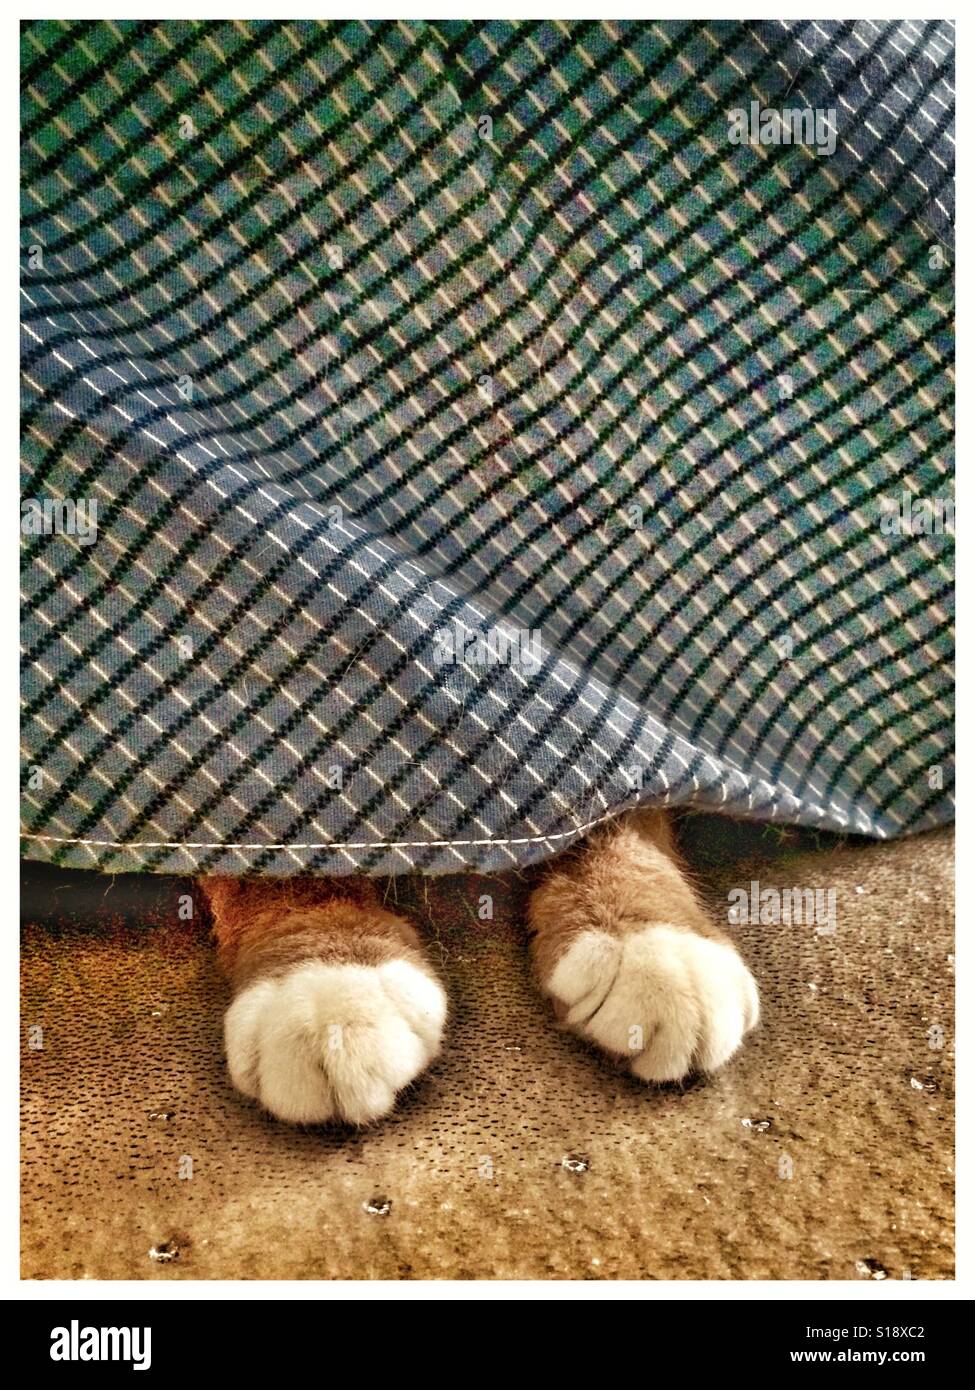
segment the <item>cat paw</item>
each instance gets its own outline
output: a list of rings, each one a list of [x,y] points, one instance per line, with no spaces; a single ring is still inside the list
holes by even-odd
[[[631,1072],[647,1082],[675,1082],[694,1072],[712,1072],[730,1058],[759,1017],[758,992],[752,975],[733,946],[669,925],[656,925],[619,934],[590,929],[573,936],[543,983],[564,1023],[609,1052],[629,1059]]]
[[[317,1123],[335,1119],[362,1126],[378,1119],[392,1110],[397,1094],[427,1066],[439,1050],[446,1013],[446,996],[438,981],[406,959],[392,959],[375,966],[307,960],[283,974],[257,980],[237,995],[225,1015],[225,1040],[230,1076],[235,1086],[280,1119],[296,1123]]]

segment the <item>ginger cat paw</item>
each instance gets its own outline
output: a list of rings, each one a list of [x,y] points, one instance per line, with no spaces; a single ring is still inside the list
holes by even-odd
[[[222,961],[235,995],[225,1015],[225,1045],[233,1085],[281,1120],[309,1124],[335,1120],[362,1126],[383,1117],[393,1108],[397,1095],[438,1055],[447,1013],[446,995],[411,923],[382,906],[373,882],[363,878],[335,880],[304,877],[285,880],[217,877],[202,880]]]
[[[375,966],[307,960],[280,975],[256,980],[239,993],[225,1014],[225,1037],[229,1071],[235,1086],[280,1119],[296,1123],[317,1123],[334,1119],[361,1126],[379,1119],[393,1108],[397,1094],[427,1066],[439,1050],[446,1014],[446,998],[440,983],[406,959],[394,958]]]
[[[529,914],[535,970],[543,990],[553,1001],[558,1018],[575,1031],[612,1054],[628,1059],[632,1073],[646,1081],[673,1082],[696,1072],[713,1072],[730,1058],[759,1017],[758,991],[753,977],[728,936],[708,921],[678,856],[668,819],[662,812],[640,811],[625,815],[578,850],[567,855],[531,895]]]
[[[565,1024],[611,1053],[629,1058],[630,1070],[641,1079],[654,1082],[676,1082],[694,1072],[712,1072],[731,1057],[759,1017],[758,991],[752,976],[733,946],[670,925],[650,925],[617,935],[587,930],[574,937],[542,983]]]

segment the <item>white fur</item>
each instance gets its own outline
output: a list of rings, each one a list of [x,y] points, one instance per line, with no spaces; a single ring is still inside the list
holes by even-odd
[[[601,931],[587,931],[574,938],[546,983],[550,993],[568,1008],[565,1021],[578,1032],[613,1053],[629,1056],[632,1073],[647,1081],[677,1081],[693,1070],[712,1071],[727,1061],[759,1018],[758,992],[750,972],[733,947],[665,924],[615,936]]]
[[[239,1090],[260,1102],[278,1118],[298,1123],[316,1123],[335,1118],[365,1125],[390,1111],[396,1096],[438,1053],[446,1012],[446,1000],[441,984],[405,959],[394,959],[376,967],[306,961],[283,975],[257,981],[237,995],[225,1016],[225,1041],[231,1078]]]

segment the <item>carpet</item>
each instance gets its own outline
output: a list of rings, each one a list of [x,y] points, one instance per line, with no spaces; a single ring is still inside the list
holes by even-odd
[[[178,919],[185,880],[74,874],[58,891],[47,878],[26,895],[23,967],[23,1277],[33,1279],[839,1279],[952,1278],[953,1025],[952,835],[945,829],[883,845],[692,816],[682,836],[710,912],[726,921],[729,890],[750,885],[836,889],[836,931],[746,923],[733,929],[763,991],[763,1021],[723,1074],[681,1089],[647,1089],[555,1026],[529,978],[522,921],[532,873],[390,880],[389,899],[414,912],[445,974],[452,1009],[445,1052],[384,1124],[363,1132],[291,1129],[266,1119],[231,1090],[221,1060],[221,1014],[226,995],[201,922]],[[477,916],[483,894],[493,898],[493,921]]]

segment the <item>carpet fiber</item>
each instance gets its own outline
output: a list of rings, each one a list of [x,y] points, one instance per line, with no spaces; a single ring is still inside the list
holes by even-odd
[[[748,925],[735,930],[763,991],[764,1021],[723,1075],[682,1089],[647,1090],[556,1027],[530,981],[521,922],[530,877],[395,879],[389,892],[418,913],[447,979],[452,1011],[446,1052],[389,1121],[370,1131],[293,1130],[264,1118],[230,1089],[221,1061],[221,1014],[226,995],[201,923],[181,922],[176,912],[185,881],[139,878],[157,896],[145,925],[134,923],[125,881],[87,875],[102,907],[93,914],[75,885],[57,895],[59,919],[26,926],[24,963],[23,1276],[28,1278],[791,1279],[951,1278],[952,1274],[952,841],[946,830],[888,845],[828,840],[811,849],[801,836],[702,818],[684,829],[710,911],[725,917],[730,887],[835,887],[837,929]],[[494,922],[476,916],[481,894],[494,898]]]

